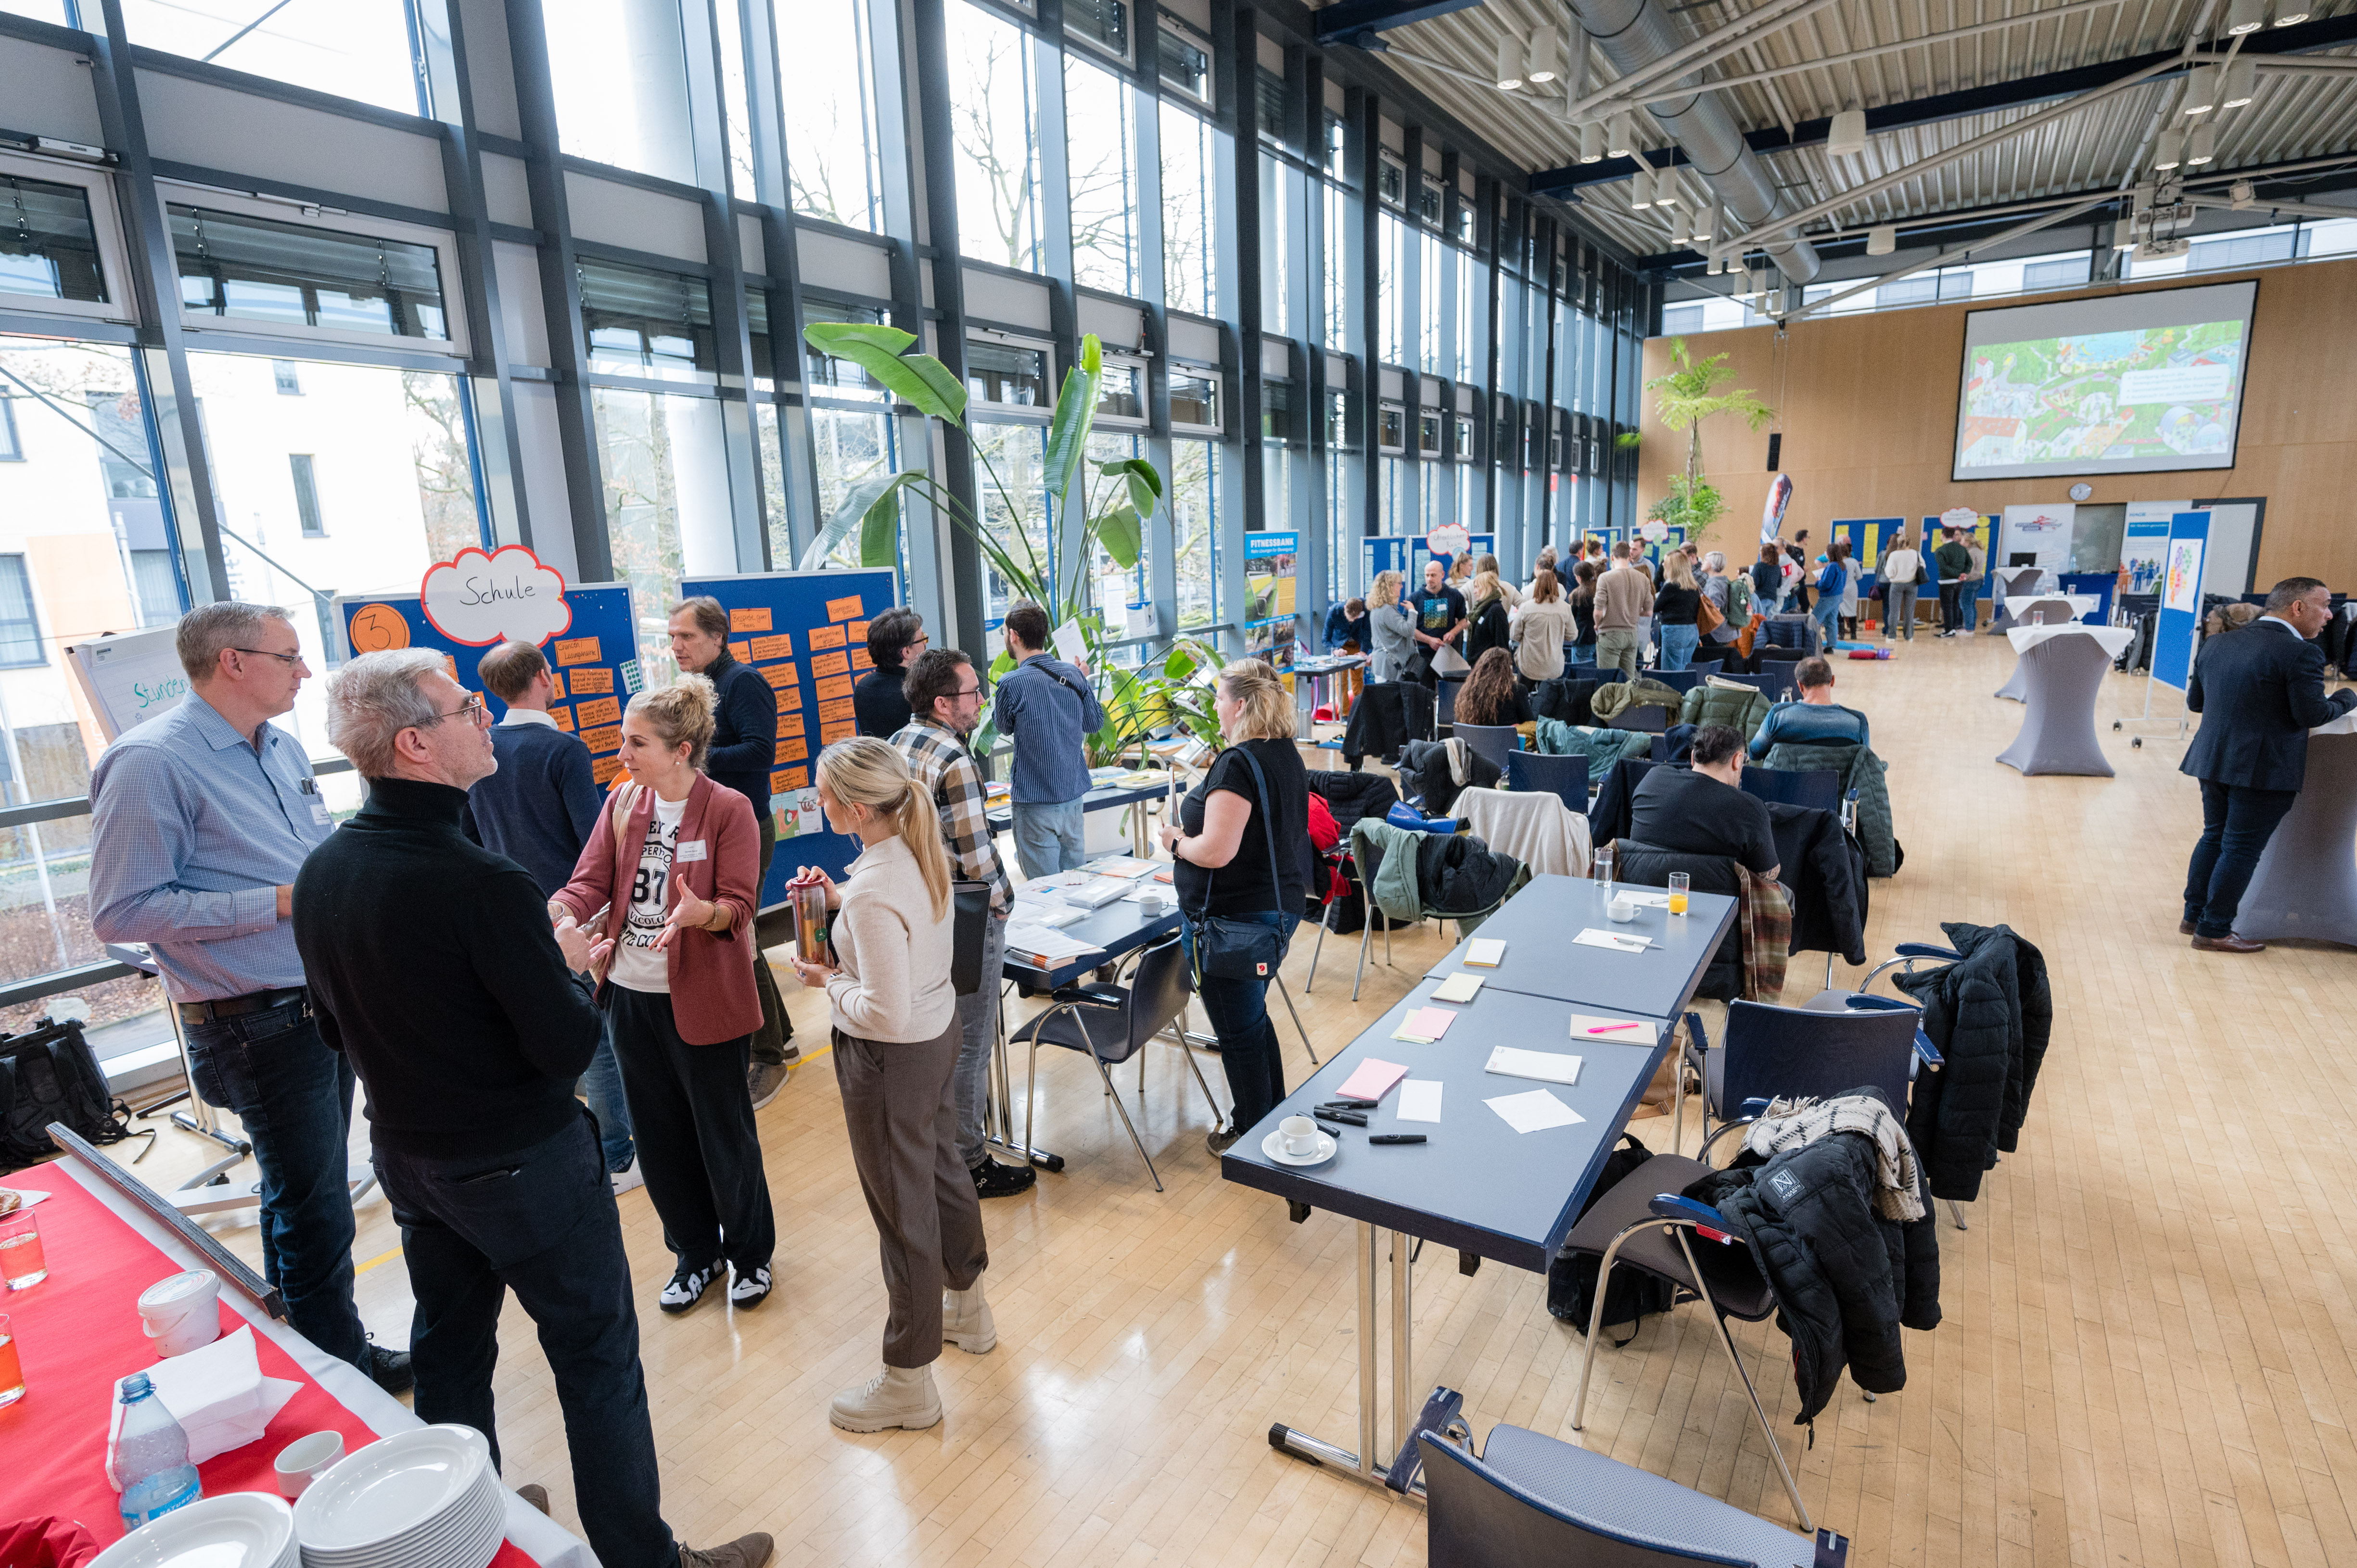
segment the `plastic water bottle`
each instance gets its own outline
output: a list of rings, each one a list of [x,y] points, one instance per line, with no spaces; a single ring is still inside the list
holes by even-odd
[[[116,1446],[116,1473],[123,1485],[120,1509],[125,1530],[135,1530],[155,1519],[198,1500],[203,1495],[197,1468],[189,1460],[187,1434],[154,1391],[149,1379],[144,1372],[125,1379],[119,1400],[124,1407]]]

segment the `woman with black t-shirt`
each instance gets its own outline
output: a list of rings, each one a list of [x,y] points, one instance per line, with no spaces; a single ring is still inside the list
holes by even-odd
[[[1275,926],[1283,945],[1299,922],[1309,884],[1306,772],[1295,746],[1293,701],[1267,662],[1243,659],[1226,666],[1217,680],[1215,703],[1223,735],[1230,743],[1181,803],[1178,824],[1165,824],[1159,835],[1176,862],[1174,878],[1190,962],[1197,967],[1199,994],[1217,1038],[1233,1103],[1228,1128],[1210,1133],[1207,1146],[1217,1155],[1271,1112],[1286,1093],[1278,1039],[1266,1008],[1267,977],[1232,980],[1200,972],[1199,922],[1210,916]],[[1246,757],[1258,764],[1264,789]]]

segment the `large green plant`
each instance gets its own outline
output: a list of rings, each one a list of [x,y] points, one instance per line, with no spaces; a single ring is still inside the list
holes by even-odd
[[[1656,503],[1647,515],[1687,529],[1688,540],[1698,540],[1726,510],[1722,496],[1702,478],[1702,425],[1706,420],[1725,414],[1738,415],[1755,432],[1774,418],[1775,410],[1748,389],[1719,390],[1734,376],[1726,353],[1695,360],[1683,338],[1673,338],[1667,346],[1675,368],[1645,383],[1654,394],[1655,415],[1673,432],[1684,432],[1689,436],[1684,475],[1673,478],[1671,494]]]
[[[1225,662],[1215,648],[1201,639],[1181,637],[1135,667],[1118,666],[1109,658],[1103,617],[1088,605],[1089,565],[1099,548],[1125,571],[1136,567],[1145,528],[1163,502],[1163,476],[1145,458],[1091,461],[1086,454],[1102,381],[1102,347],[1096,335],[1083,336],[1080,360],[1062,383],[1047,439],[1041,482],[1059,519],[1080,519],[1079,540],[1066,571],[1050,572],[1017,521],[1025,513],[965,423],[966,390],[935,357],[909,351],[917,338],[892,327],[861,323],[813,323],[804,328],[807,343],[822,353],[856,364],[892,396],[944,423],[963,437],[993,490],[1006,528],[995,530],[930,474],[913,469],[873,476],[853,486],[801,558],[802,570],[823,568],[840,545],[856,532],[860,564],[874,568],[898,565],[903,491],[921,496],[971,538],[1012,595],[1039,604],[1057,625],[1077,621],[1087,644],[1089,666],[1107,722],[1089,740],[1091,764],[1108,765],[1157,733],[1177,728],[1215,744],[1220,734],[1209,678]],[[1002,650],[989,666],[994,680],[1011,671],[1012,660]],[[997,737],[987,722],[974,739],[985,755]]]

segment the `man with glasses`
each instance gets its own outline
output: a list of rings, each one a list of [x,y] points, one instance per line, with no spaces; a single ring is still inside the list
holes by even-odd
[[[987,883],[992,889],[981,962],[982,983],[974,994],[956,999],[963,1040],[952,1075],[958,1146],[981,1197],[1017,1195],[1035,1185],[1036,1174],[1029,1165],[1009,1165],[988,1158],[983,1130],[990,1055],[994,1047],[999,988],[1013,890],[986,822],[984,777],[967,747],[967,738],[980,725],[984,690],[980,674],[968,655],[956,650],[925,650],[910,666],[903,686],[913,721],[890,737],[919,782],[931,789],[953,873],[958,880]]]
[[[307,670],[295,628],[280,608],[230,601],[199,606],[179,620],[175,641],[191,692],[178,706],[118,737],[92,770],[91,904],[93,931],[102,940],[148,944],[182,1026],[198,1095],[239,1117],[259,1169],[264,1276],[282,1292],[293,1326],[323,1349],[353,1364],[394,1393],[411,1386],[410,1356],[371,1345],[355,1306],[348,1147],[354,1071],[320,1036],[289,918],[296,871],[335,828],[301,742],[267,721],[292,710]]]
[[[866,653],[872,667],[858,682],[852,692],[856,734],[888,739],[911,723],[915,715],[903,690],[909,667],[930,649],[930,639],[919,612],[897,606],[877,616],[867,626]]]
[[[677,1543],[665,1521],[627,1254],[592,1116],[574,1098],[573,1086],[600,1042],[600,1017],[581,972],[611,951],[572,924],[552,930],[540,888],[525,867],[469,840],[460,827],[469,788],[500,768],[480,696],[467,694],[428,649],[365,653],[330,682],[328,736],[370,783],[367,804],[306,864],[294,891],[294,931],[318,1000],[321,1029],[367,1083],[373,1164],[402,1231],[403,1254],[415,1302],[416,1413],[424,1422],[465,1424],[483,1434],[499,1463],[493,1385],[501,1311],[510,1290],[534,1322],[563,1417],[583,1532],[600,1563],[647,1568],[759,1568],[772,1554],[772,1538],[759,1532],[701,1552]]]

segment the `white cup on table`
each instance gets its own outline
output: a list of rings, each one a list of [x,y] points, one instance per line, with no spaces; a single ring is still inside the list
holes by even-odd
[[[1314,1155],[1319,1148],[1318,1130],[1314,1121],[1307,1116],[1294,1115],[1283,1120],[1278,1126],[1282,1145],[1288,1155],[1297,1157]]]

